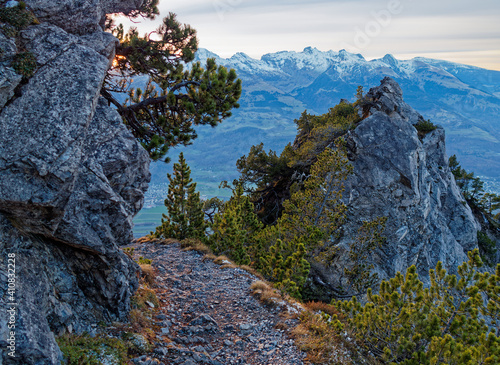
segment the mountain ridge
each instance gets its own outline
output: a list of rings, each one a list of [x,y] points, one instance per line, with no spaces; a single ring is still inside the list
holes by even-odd
[[[323,52],[311,47],[306,47],[303,52],[283,51],[263,55],[260,60],[238,53],[229,58],[223,58],[205,49],[199,49],[194,60],[204,62],[208,58],[215,58],[218,64],[235,69],[243,82],[243,92],[240,102],[241,108],[233,112],[233,117],[216,129],[206,133],[206,129],[200,128],[200,137],[191,148],[196,155],[197,145],[206,150],[209,145],[207,138],[215,141],[224,134],[251,126],[270,134],[263,139],[266,148],[281,149],[286,142],[291,142],[295,134],[294,120],[305,110],[312,114],[320,114],[337,104],[340,99],[347,98],[353,101],[357,86],[361,85],[367,90],[386,76],[394,78],[402,87],[406,100],[425,117],[446,128],[448,155],[456,154],[465,168],[488,177],[500,178],[500,105],[500,72],[451,62],[418,57],[411,60],[399,60],[389,54],[379,59],[368,61],[361,55],[352,54],[344,50]],[[245,154],[251,145],[262,142],[249,136],[250,145],[243,141],[237,149],[239,155]],[[234,170],[234,163],[238,157],[234,156],[231,160],[231,169]],[[157,176],[153,173],[153,182],[158,182]]]
[[[448,133],[447,141],[452,155],[456,153],[465,167],[492,177],[491,167],[484,171],[478,171],[478,155],[493,151],[496,157],[500,157],[500,146],[480,146],[475,158],[470,158],[473,154],[461,144],[470,143],[463,139],[464,134],[479,141],[499,143],[500,107],[500,72],[451,62],[419,57],[408,60],[398,60],[393,56],[388,54],[381,58],[368,61],[361,55],[350,53],[344,50],[338,52],[330,51],[323,52],[307,46],[302,52],[284,51],[263,55],[259,61],[245,55],[226,59],[219,57],[215,60],[227,67],[235,68],[247,89],[242,98],[242,108],[234,114],[238,114],[244,108],[248,95],[258,91],[262,94],[265,90],[262,84],[270,84],[281,95],[287,94],[302,103],[309,112],[319,114],[334,106],[340,99],[353,94],[357,86],[361,85],[367,89],[376,84],[385,76],[393,77],[401,86],[406,98],[412,106],[434,122],[442,125]],[[197,60],[204,61],[205,51],[201,50],[197,56]],[[496,168],[495,177],[500,177],[500,164],[496,163]],[[252,66],[251,79],[247,73],[250,65]]]
[[[296,126],[293,121],[298,118],[304,110],[311,114],[323,114],[342,99],[355,100],[356,89],[360,84],[366,90],[376,85],[386,76],[392,77],[402,88],[406,102],[426,118],[445,128],[446,136],[447,156],[456,154],[462,166],[482,177],[489,191],[500,193],[500,72],[446,61],[428,59],[420,57],[402,61],[389,54],[379,59],[368,61],[361,55],[351,54],[346,51],[321,51],[307,46],[303,52],[283,51],[264,55],[258,60],[241,53],[225,59],[206,49],[199,49],[195,60],[204,63],[207,58],[215,58],[218,64],[234,69],[243,82],[243,90],[239,109],[233,111],[233,116],[216,128],[198,127],[198,137],[190,147],[177,149],[171,153],[172,160],[176,159],[175,153],[182,151],[193,171],[193,176],[202,195],[219,196],[230,193],[217,189],[221,180],[233,180],[239,176],[235,166],[237,158],[248,153],[251,146],[263,142],[265,149],[281,151],[287,143],[291,143],[296,135]],[[152,177],[152,189],[146,195],[146,206],[161,205],[166,195],[166,190],[158,187],[167,182],[167,173],[171,171],[171,166],[161,163],[153,163],[151,167]],[[149,233],[146,228],[140,234]]]

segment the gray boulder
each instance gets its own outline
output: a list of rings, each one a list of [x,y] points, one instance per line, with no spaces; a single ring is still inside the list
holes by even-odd
[[[398,271],[405,272],[408,267],[415,264],[421,279],[428,283],[428,270],[435,267],[438,261],[442,261],[445,268],[456,273],[456,267],[467,258],[467,252],[477,247],[477,231],[481,228],[458,190],[448,165],[443,128],[439,127],[422,137],[418,136],[415,125],[424,118],[403,101],[402,90],[393,79],[386,77],[379,86],[371,89],[366,96],[372,103],[363,111],[366,117],[356,128],[345,136],[348,156],[354,168],[354,172],[345,183],[344,201],[348,207],[348,222],[344,228],[343,237],[338,244],[341,252],[329,268],[314,263],[312,272],[315,283],[333,288],[345,283],[340,275],[345,267],[350,265],[347,255],[349,245],[363,221],[367,221],[379,217],[388,217],[385,235],[388,241],[369,258],[380,279],[392,278]]]
[[[7,327],[11,316],[4,310],[0,312],[0,363],[9,364],[60,364],[61,355],[54,337],[63,333],[92,332],[92,325],[99,321],[124,320],[128,312],[131,297],[138,285],[138,267],[118,246],[130,243],[132,238],[132,218],[141,208],[149,180],[149,156],[123,124],[119,115],[100,96],[101,87],[114,54],[115,38],[91,27],[93,32],[76,31],[79,24],[73,23],[72,34],[54,24],[43,23],[24,30],[19,38],[25,48],[36,56],[38,68],[34,75],[25,83],[18,86],[15,95],[10,91],[3,94],[0,83],[0,95],[5,95],[0,111],[0,249],[4,258],[0,262],[0,281],[6,284],[9,277],[8,254],[15,255],[16,280],[14,298],[4,284],[0,289],[0,307],[7,308],[15,300],[14,328]],[[57,19],[70,23],[72,18],[48,11],[53,7],[76,6],[70,11],[81,16],[82,22],[94,23],[93,14],[86,14],[88,1],[78,7],[76,2],[59,2],[29,1],[27,5],[44,7],[45,20],[58,24]],[[121,11],[124,2],[100,1],[99,14]],[[8,339],[12,329],[15,333],[15,358],[8,354]]]

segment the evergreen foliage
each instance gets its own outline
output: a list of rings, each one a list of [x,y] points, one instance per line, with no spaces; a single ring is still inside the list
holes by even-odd
[[[394,364],[495,364],[500,362],[499,318],[500,310],[500,264],[493,275],[487,272],[482,273],[477,270],[482,264],[478,250],[469,253],[469,260],[458,267],[458,276],[447,274],[440,261],[434,270],[430,270],[431,286],[426,289],[418,278],[415,266],[410,267],[404,277],[399,271],[393,279],[381,282],[378,294],[368,291],[367,303],[363,305],[354,298],[349,301],[334,301],[333,303],[342,313],[343,322],[354,332],[357,341],[362,347],[385,363]]]
[[[39,24],[37,19],[31,11],[27,9],[25,2],[21,1],[15,6],[11,7],[0,7],[0,30],[6,37],[17,37],[16,42],[18,49],[17,53],[10,59],[10,65],[15,71],[17,73],[23,76],[23,81],[27,81],[32,76],[36,70],[37,65],[35,56],[30,52],[25,50],[19,36],[19,32],[32,24]],[[1,59],[4,52],[0,48],[0,57]]]
[[[295,120],[298,130],[297,135],[293,144],[288,144],[280,155],[273,151],[265,152],[262,144],[252,147],[248,155],[242,156],[237,163],[237,167],[240,174],[240,180],[244,185],[245,191],[249,192],[252,200],[256,206],[259,216],[265,224],[275,224],[283,211],[283,202],[291,197],[294,183],[301,184],[310,173],[311,166],[315,163],[318,157],[328,146],[333,147],[337,139],[353,128],[360,118],[354,105],[346,102],[342,102],[325,113],[318,116],[312,115],[304,111],[299,119]]]
[[[345,206],[341,200],[343,192],[343,182],[352,171],[343,147],[344,142],[341,137],[361,119],[355,105],[342,101],[325,114],[316,116],[304,112],[296,122],[298,131],[294,143],[287,145],[280,155],[273,151],[265,152],[262,144],[252,147],[249,154],[238,160],[237,167],[241,174],[239,181],[250,194],[251,199],[255,203],[259,216],[267,226],[255,236],[254,243],[247,250],[254,267],[262,273],[266,278],[291,295],[301,298],[312,261],[328,266],[338,254],[336,242],[342,235],[342,227],[345,221]],[[381,242],[377,234],[381,234],[385,220],[376,220],[365,227],[365,237],[360,229],[360,238],[354,240],[349,248],[356,262],[345,271],[344,280],[337,285],[338,296],[356,294],[376,282],[376,277],[370,274],[371,267],[367,264],[368,254],[378,247],[374,242]],[[358,95],[362,99],[362,89],[358,89]],[[368,232],[374,236],[368,238]]]
[[[229,256],[237,264],[250,265],[249,247],[254,241],[255,234],[262,228],[262,224],[254,212],[254,206],[251,202],[248,197],[244,195],[242,184],[237,184],[233,190],[233,194],[229,201],[225,204],[223,210],[214,215],[214,222],[211,226],[212,233],[208,241],[211,248],[216,254],[221,254]]]
[[[299,119],[295,121],[298,131],[293,145],[287,145],[283,153],[287,159],[289,167],[297,168],[302,166],[309,167],[316,161],[318,155],[328,146],[333,145],[335,141],[349,130],[354,128],[361,119],[354,105],[344,101],[342,101],[326,113],[318,116],[311,115],[304,111]]]
[[[352,167],[341,149],[333,149],[327,148],[317,156],[317,161],[312,165],[309,177],[305,180],[303,189],[297,190],[290,199],[284,202],[284,213],[278,222],[287,241],[297,238],[304,242],[308,251],[314,251],[318,249],[329,239],[337,233],[345,220],[345,213],[346,207],[341,201],[343,190],[343,182],[352,171]]]
[[[64,364],[71,365],[100,365],[104,362],[123,365],[128,363],[129,359],[127,352],[130,344],[123,340],[116,338],[112,338],[100,335],[94,336],[86,334],[81,335],[64,335],[57,338],[58,345],[64,357]]]
[[[470,203],[477,205],[479,204],[483,195],[484,191],[484,184],[479,177],[474,177],[474,172],[468,172],[461,167],[457,159],[456,155],[452,155],[449,159],[449,165],[450,169],[453,174],[458,187],[459,187],[465,199]]]
[[[173,176],[168,173],[169,184],[168,195],[165,201],[165,205],[168,211],[168,215],[163,214],[161,225],[157,227],[153,235],[159,238],[174,238],[178,239],[193,238],[205,239],[206,224],[204,220],[203,203],[201,202],[199,192],[196,192],[196,185],[190,177],[191,171],[184,158],[183,153],[179,154],[179,162],[174,164]]]
[[[249,250],[254,265],[264,276],[278,287],[293,297],[302,298],[304,288],[312,262],[318,262],[327,267],[338,253],[335,241],[342,236],[342,226],[345,222],[346,217],[345,213],[346,207],[342,202],[343,182],[352,171],[352,167],[349,163],[342,147],[343,140],[338,139],[336,149],[326,148],[317,157],[317,161],[310,167],[310,173],[301,186],[295,186],[290,199],[283,201],[283,213],[275,225],[269,225],[255,237],[255,243]],[[363,293],[377,281],[377,277],[369,273],[372,266],[367,264],[368,255],[383,242],[381,234],[385,224],[385,218],[366,223],[360,228],[359,237],[352,242],[348,255],[353,260],[351,266],[345,269],[344,279],[336,289],[339,296]]]
[[[494,259],[496,256],[496,252],[497,250],[495,241],[490,238],[487,233],[478,230],[477,235],[478,246],[480,250],[481,257],[486,264],[492,266],[495,264]]]
[[[36,69],[37,65],[35,56],[30,52],[23,52],[15,55],[12,61],[11,65],[16,72],[21,75],[26,79],[31,77],[34,73]]]
[[[306,281],[310,269],[310,265],[306,258],[307,253],[304,244],[296,239],[286,244],[280,239],[277,239],[274,245],[269,248],[268,254],[262,255],[261,260],[262,271],[266,276],[271,278],[275,282],[275,286],[284,292],[296,298],[301,298],[301,291]]]
[[[305,182],[303,189],[298,189],[283,205],[284,212],[275,226],[268,226],[258,237],[261,246],[256,254],[257,266],[267,278],[294,297],[301,297],[300,291],[305,283],[310,267],[306,257],[319,257],[319,252],[325,249],[328,240],[337,233],[345,218],[345,206],[341,201],[343,187],[342,183],[352,170],[352,166],[348,162],[346,157],[340,149],[334,149],[326,148],[317,158],[316,162],[311,168],[311,173]]]
[[[437,129],[437,126],[433,124],[430,120],[420,120],[413,126],[417,129],[419,138],[422,139],[425,135],[434,130]]]
[[[500,210],[500,196],[496,194],[490,193],[485,193],[481,198],[479,203],[481,207],[483,207],[486,212],[491,216],[495,211]],[[495,219],[499,220],[498,218]]]
[[[497,249],[495,243],[487,236],[489,235],[485,232],[489,230],[494,231],[500,229],[500,212],[496,212],[500,209],[500,196],[493,193],[485,193],[484,188],[484,183],[479,177],[475,177],[473,172],[468,172],[462,168],[457,159],[456,155],[452,155],[449,159],[449,167],[454,176],[456,183],[467,203],[475,214],[482,216],[482,231],[478,232],[478,244],[482,258],[487,264],[494,264]]]
[[[110,21],[106,25],[119,40],[120,44],[116,49],[116,57],[101,93],[109,102],[116,106],[126,125],[149,153],[152,159],[156,160],[165,156],[171,147],[178,145],[189,145],[197,136],[194,126],[202,124],[215,127],[223,120],[231,115],[231,109],[239,107],[237,102],[241,94],[241,82],[237,77],[235,71],[216,65],[214,59],[208,59],[204,69],[199,63],[193,63],[187,71],[184,66],[192,61],[198,46],[195,30],[178,22],[175,14],[170,13],[155,31],[141,37],[135,27],[125,33],[122,25],[115,27]],[[157,13],[157,0],[146,1],[140,11],[128,15],[132,17],[141,16],[152,19]],[[150,78],[144,90],[129,88],[132,77],[137,75],[146,75]],[[129,97],[123,105],[117,101],[111,92],[127,92]]]
[[[11,31],[7,36],[16,36],[19,31],[26,28],[31,24],[38,24],[38,21],[32,12],[26,8],[26,2],[20,1],[17,6],[11,7],[0,7],[0,22],[3,23],[8,24]],[[4,31],[6,29],[1,29]]]
[[[351,242],[348,253],[349,262],[344,269],[344,277],[341,283],[345,283],[345,287],[339,286],[339,297],[344,296],[361,295],[378,282],[378,275],[370,271],[374,268],[373,264],[368,264],[369,257],[374,250],[380,248],[385,242],[385,238],[382,234],[385,228],[387,217],[382,217],[369,221],[364,221],[358,231],[357,239]]]
[[[240,181],[244,186],[246,191],[250,193],[251,199],[256,206],[257,211],[260,218],[265,224],[274,224],[277,218],[281,215],[282,207],[282,202],[290,197],[289,190],[293,174],[295,173],[294,169],[289,167],[287,158],[282,153],[279,157],[276,152],[271,150],[267,154],[263,148],[263,143],[251,147],[248,157],[244,154],[237,162],[237,168],[240,173]]]
[[[208,219],[210,225],[214,223],[214,217],[217,213],[222,212],[225,205],[224,201],[216,197],[213,197],[203,202],[203,210],[205,214],[205,215]]]

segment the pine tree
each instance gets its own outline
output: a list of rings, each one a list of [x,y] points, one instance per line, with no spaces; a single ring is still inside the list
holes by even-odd
[[[243,185],[237,184],[233,191],[232,197],[225,205],[222,212],[216,214],[211,228],[213,232],[209,239],[210,246],[215,253],[220,254],[224,254],[233,259],[235,263],[248,265],[251,261],[249,253],[249,248],[254,242],[254,235],[263,227],[254,211],[254,206],[249,199],[243,192]]]
[[[188,238],[197,238],[204,239],[206,226],[204,219],[203,204],[200,199],[199,192],[196,192],[196,185],[190,177],[191,171],[184,158],[183,153],[179,154],[179,162],[174,164],[173,171],[173,176],[168,173],[169,184],[168,195],[165,201],[165,205],[168,211],[168,215],[163,214],[162,223],[156,229],[154,236],[158,237],[183,239]]]
[[[310,265],[306,258],[307,252],[303,243],[296,241],[285,243],[280,239],[277,239],[274,245],[271,246],[268,251],[263,257],[263,269],[262,273],[267,276],[272,278],[277,288],[296,298],[301,298],[301,291],[306,281],[310,269]]]
[[[456,155],[452,155],[449,159],[449,165],[450,169],[454,176],[457,185],[460,189],[465,199],[475,204],[475,198],[480,192],[482,188],[482,184],[478,178],[474,178],[474,173],[472,172],[468,173],[465,169],[462,168],[457,159]]]
[[[353,332],[358,344],[387,364],[500,364],[499,316],[500,312],[500,263],[496,269],[495,274],[478,272],[477,268],[483,266],[477,249],[468,254],[469,260],[458,267],[458,276],[447,274],[440,261],[434,270],[429,270],[431,286],[426,289],[418,278],[415,266],[410,267],[404,276],[398,272],[395,277],[380,284],[379,292],[375,294],[369,289],[367,303],[363,305],[354,298],[349,301],[337,301],[333,304],[338,308],[345,323]]]
[[[492,215],[494,211],[500,209],[500,196],[496,194],[492,193],[486,193],[481,197],[480,206],[490,215]]]
[[[328,239],[337,232],[345,220],[345,211],[346,207],[341,201],[343,190],[343,182],[352,171],[352,167],[342,149],[340,141],[336,149],[327,148],[317,156],[317,161],[311,166],[310,175],[304,183],[304,188],[296,191],[289,200],[283,204],[284,213],[279,222],[285,237],[289,235],[289,239],[298,238],[306,245],[307,252],[311,252],[323,244],[325,239]]]
[[[204,69],[199,63],[192,63],[187,71],[184,66],[193,61],[198,45],[195,30],[188,25],[182,24],[178,21],[175,14],[170,13],[154,32],[141,36],[135,27],[125,32],[122,25],[115,27],[112,21],[107,21],[107,27],[121,42],[116,48],[116,56],[100,94],[116,107],[125,124],[148,152],[154,161],[165,156],[171,147],[178,145],[189,145],[197,136],[194,126],[201,124],[215,126],[231,115],[231,109],[239,107],[237,102],[241,94],[241,82],[234,71],[221,66],[217,66],[214,59],[208,59]],[[142,16],[153,20],[158,13],[157,4],[159,0],[147,0],[139,11],[127,14],[131,17]],[[137,75],[145,75],[150,78],[144,90],[129,88],[133,77]],[[120,103],[114,94],[128,92],[129,96],[125,103]]]
[[[297,298],[301,297],[300,293],[310,270],[310,265],[306,258],[317,259],[320,252],[331,238],[336,235],[345,218],[345,206],[341,201],[343,187],[342,183],[353,169],[339,145],[337,149],[326,148],[317,158],[311,169],[311,173],[305,182],[303,189],[298,189],[293,193],[291,198],[283,203],[284,214],[278,219],[277,225],[267,227],[257,235],[256,240],[258,249],[253,251],[257,268],[278,287]]]
[[[275,151],[264,152],[263,144],[252,147],[248,155],[242,156],[237,163],[237,167],[241,174],[240,181],[244,183],[246,191],[250,192],[251,199],[257,207],[259,216],[265,224],[270,225],[274,224],[284,211],[283,202],[292,197],[294,183],[300,183],[307,177],[311,175],[310,168],[317,160],[319,155],[328,147],[334,146],[337,139],[355,126],[360,119],[358,112],[354,105],[343,101],[323,115],[312,115],[304,111],[299,119],[295,120],[298,132],[293,144],[288,144],[279,156]]]

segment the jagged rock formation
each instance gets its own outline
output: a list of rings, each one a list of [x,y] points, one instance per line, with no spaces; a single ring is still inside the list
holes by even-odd
[[[370,258],[380,278],[384,279],[393,277],[397,271],[403,272],[414,263],[417,267],[419,275],[424,281],[428,280],[428,270],[441,260],[447,270],[456,271],[456,267],[467,258],[466,253],[477,247],[477,232],[480,228],[469,207],[461,196],[448,165],[444,139],[444,131],[440,126],[420,138],[414,125],[424,118],[404,102],[401,88],[393,79],[386,77],[379,86],[371,89],[366,96],[370,104],[363,109],[367,117],[345,136],[348,156],[354,168],[354,173],[347,180],[345,185],[344,200],[348,207],[347,223],[344,228],[344,237],[339,244],[343,252],[329,268],[313,265],[312,275],[321,286],[341,283],[339,275],[348,264],[347,248],[362,221],[384,216],[388,218],[385,233],[388,242]]]
[[[4,364],[59,364],[60,354],[53,334],[91,330],[90,324],[100,320],[122,319],[127,313],[131,296],[137,286],[137,266],[117,246],[130,243],[132,236],[132,218],[140,210],[150,177],[148,155],[122,123],[119,115],[100,98],[100,90],[114,53],[116,39],[99,28],[104,14],[135,9],[141,1],[73,1],[53,2],[35,0],[26,2],[42,23],[21,31],[19,39],[25,49],[35,55],[38,69],[26,83],[3,63],[0,72],[13,82],[0,83],[0,187],[0,247],[2,254],[0,265],[0,306],[5,309],[11,301],[6,290],[8,273],[7,254],[15,253],[16,286],[15,359],[7,354],[7,313],[2,309],[0,317],[0,347]],[[11,44],[10,55],[16,52],[16,44],[1,35],[0,44]]]

